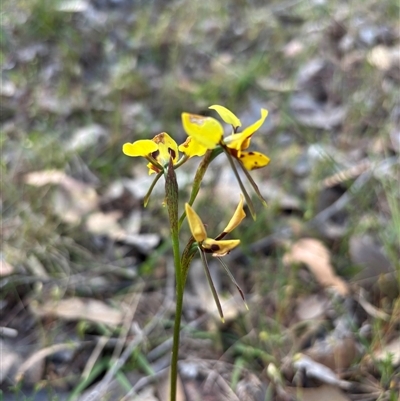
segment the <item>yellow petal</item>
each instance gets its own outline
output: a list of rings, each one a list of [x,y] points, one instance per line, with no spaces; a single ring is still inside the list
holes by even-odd
[[[198,156],[202,156],[206,153],[208,149],[199,143],[193,138],[192,137],[188,137],[184,143],[183,143],[178,147],[179,151],[183,153],[189,157]]]
[[[241,151],[248,148],[250,144],[251,137],[261,126],[264,122],[268,115],[268,111],[264,109],[261,109],[261,118],[253,124],[245,129],[243,132],[235,134],[229,136],[224,139],[224,143],[231,149],[233,149],[237,151],[236,157],[240,157]]]
[[[182,123],[185,131],[188,135],[196,140],[200,144],[208,149],[214,149],[220,142],[222,138],[223,134],[223,127],[218,121],[211,117],[207,117],[203,116],[186,113],[182,113]]]
[[[207,251],[212,252],[214,257],[215,256],[222,257],[229,253],[230,251],[240,244],[240,240],[215,240],[210,238],[206,238],[201,245],[201,247]]]
[[[239,118],[233,113],[228,109],[222,106],[218,105],[213,105],[208,108],[216,111],[224,122],[231,125],[235,128],[239,127],[241,126],[241,122]]]
[[[255,152],[249,151],[251,152],[241,152],[239,159],[243,164],[246,170],[252,170],[261,168],[269,164],[270,160],[267,156],[259,152]]]
[[[228,224],[223,231],[216,239],[218,239],[223,238],[226,234],[230,232],[240,224],[242,220],[246,217],[246,215],[243,208],[244,202],[244,198],[242,194],[240,194],[240,200],[238,205],[234,213],[234,214]]]
[[[243,130],[242,135],[245,137],[243,138],[248,138],[256,132],[261,126],[264,122],[268,115],[268,111],[265,109],[261,109],[261,116],[259,120],[258,120],[250,126]]]
[[[185,205],[185,209],[189,225],[192,235],[196,241],[200,243],[206,239],[207,238],[207,234],[204,225],[201,220],[200,218],[190,205],[187,202]]]
[[[139,140],[132,143],[125,143],[123,146],[122,150],[125,155],[133,157],[141,156],[144,157],[158,150],[158,146],[154,141],[150,140]]]
[[[248,146],[250,142],[249,139],[244,136],[243,133],[237,133],[228,136],[224,138],[224,142],[228,148],[239,151],[246,148],[243,145],[245,141],[248,141]]]
[[[164,166],[169,163],[171,156],[174,164],[177,162],[179,155],[178,150],[178,146],[174,139],[172,139],[167,133],[163,132],[153,137],[153,142],[156,143],[159,151],[157,154],[153,154],[153,156],[160,164]]]

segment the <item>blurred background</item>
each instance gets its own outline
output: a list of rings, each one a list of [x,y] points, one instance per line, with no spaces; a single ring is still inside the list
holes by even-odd
[[[226,314],[226,324],[220,323],[201,264],[195,259],[190,270],[185,300],[181,352],[179,400],[242,400],[379,400],[398,401],[400,377],[400,191],[399,187],[400,103],[399,1],[395,0],[374,1],[292,0],[285,1],[237,0],[233,1],[17,0],[3,2],[1,9],[1,196],[0,344],[2,349],[0,372],[1,390],[4,400],[84,400],[96,390],[96,399],[165,401],[174,311],[174,276],[167,215],[163,206],[163,184],[157,186],[146,209],[142,202],[151,182],[144,159],[131,159],[121,154],[122,143],[149,138],[165,130],[180,143],[186,138],[179,119],[182,112],[216,116],[207,107],[213,104],[225,105],[241,118],[244,128],[259,118],[261,108],[269,109],[269,116],[252,141],[252,148],[271,157],[271,165],[251,173],[269,204],[265,209],[255,197],[257,220],[246,219],[231,235],[241,239],[241,246],[224,259],[244,292],[250,311],[246,311],[236,290],[217,261],[209,264]],[[211,234],[220,232],[235,209],[241,191],[223,154],[211,164],[195,207]],[[199,160],[191,160],[177,171],[183,207]],[[190,236],[184,224],[184,241]]]

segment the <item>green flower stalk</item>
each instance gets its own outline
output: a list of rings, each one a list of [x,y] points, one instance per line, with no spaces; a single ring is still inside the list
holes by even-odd
[[[241,167],[263,205],[265,202],[249,171],[266,166],[270,159],[264,154],[253,151],[247,151],[253,135],[262,125],[268,114],[267,110],[262,109],[260,119],[239,133],[241,122],[231,111],[222,106],[214,105],[209,108],[216,111],[224,122],[232,126],[232,134],[224,138],[222,125],[214,118],[186,113],[182,113],[182,125],[189,137],[179,147],[174,139],[165,132],[158,134],[151,140],[146,139],[124,144],[122,149],[124,154],[131,157],[144,157],[148,162],[149,174],[157,174],[144,199],[144,205],[147,206],[152,191],[161,176],[165,176],[165,205],[168,213],[175,270],[176,288],[176,308],[174,326],[170,376],[170,401],[176,401],[176,389],[178,373],[179,342],[184,290],[190,264],[197,252],[199,252],[210,288],[222,321],[223,313],[219,298],[209,272],[206,255],[211,254],[219,260],[231,280],[235,285],[244,301],[244,294],[228,268],[220,259],[241,243],[239,239],[224,239],[228,234],[238,226],[245,217],[244,206],[245,200],[254,219],[255,211],[251,198],[246,191],[236,168],[236,163]],[[214,238],[208,236],[205,226],[199,216],[192,207],[200,190],[203,178],[211,162],[221,153],[225,153],[238,181],[243,194],[232,217],[222,232]],[[176,172],[187,160],[195,156],[203,158],[196,172],[193,182],[191,194],[179,219],[179,195]],[[186,217],[192,235],[181,254],[180,247],[180,231]]]

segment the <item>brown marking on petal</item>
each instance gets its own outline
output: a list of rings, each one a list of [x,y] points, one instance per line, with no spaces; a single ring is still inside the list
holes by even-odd
[[[251,156],[255,154],[255,153],[251,151],[247,154],[250,155],[251,155]]]
[[[174,151],[172,148],[168,148],[168,151],[172,158],[173,159],[175,159],[176,155],[175,149]]]
[[[151,154],[152,157],[157,160],[158,155],[159,157],[160,152],[161,151],[157,150],[152,153]]]
[[[212,244],[210,248],[210,250],[214,252],[220,250],[220,247],[216,244]]]
[[[190,116],[189,114],[189,119],[191,123],[201,126],[203,125],[206,118],[207,117],[196,115],[191,114]]]
[[[149,169],[153,170],[154,172],[159,173],[160,171],[160,169],[155,166],[151,164],[149,167]]]
[[[227,148],[229,152],[234,158],[238,158],[238,151],[235,149]],[[241,155],[240,157],[242,157]]]
[[[165,132],[163,132],[161,133],[156,135],[153,139],[154,142],[158,144],[159,143],[164,143],[164,136]]]
[[[220,233],[215,239],[216,240],[220,240],[224,238],[224,237],[229,233],[224,231]]]

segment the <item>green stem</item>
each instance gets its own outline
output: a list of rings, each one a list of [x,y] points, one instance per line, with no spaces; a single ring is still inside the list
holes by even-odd
[[[194,179],[191,193],[190,198],[188,202],[190,206],[192,206],[198,194],[204,176],[211,161],[216,157],[216,153],[209,149],[204,156],[196,172]],[[184,220],[186,216],[186,214],[184,211],[179,220],[179,229],[180,229]]]
[[[179,282],[182,281],[182,277],[178,278],[178,274],[176,274],[176,306],[174,326],[173,341],[171,361],[170,391],[170,401],[176,401],[177,388],[178,368],[178,357],[179,351],[180,333],[180,329],[181,319],[183,307],[183,294],[184,292],[182,283]],[[175,270],[178,272],[178,269]]]
[[[170,391],[170,401],[176,401],[176,392],[178,372],[178,359],[179,349],[180,327],[183,303],[184,282],[180,256],[179,235],[178,212],[178,186],[175,173],[171,158],[167,171],[165,188],[166,192],[166,203],[168,211],[172,244],[175,268],[176,286],[176,308],[172,351],[171,362]]]

